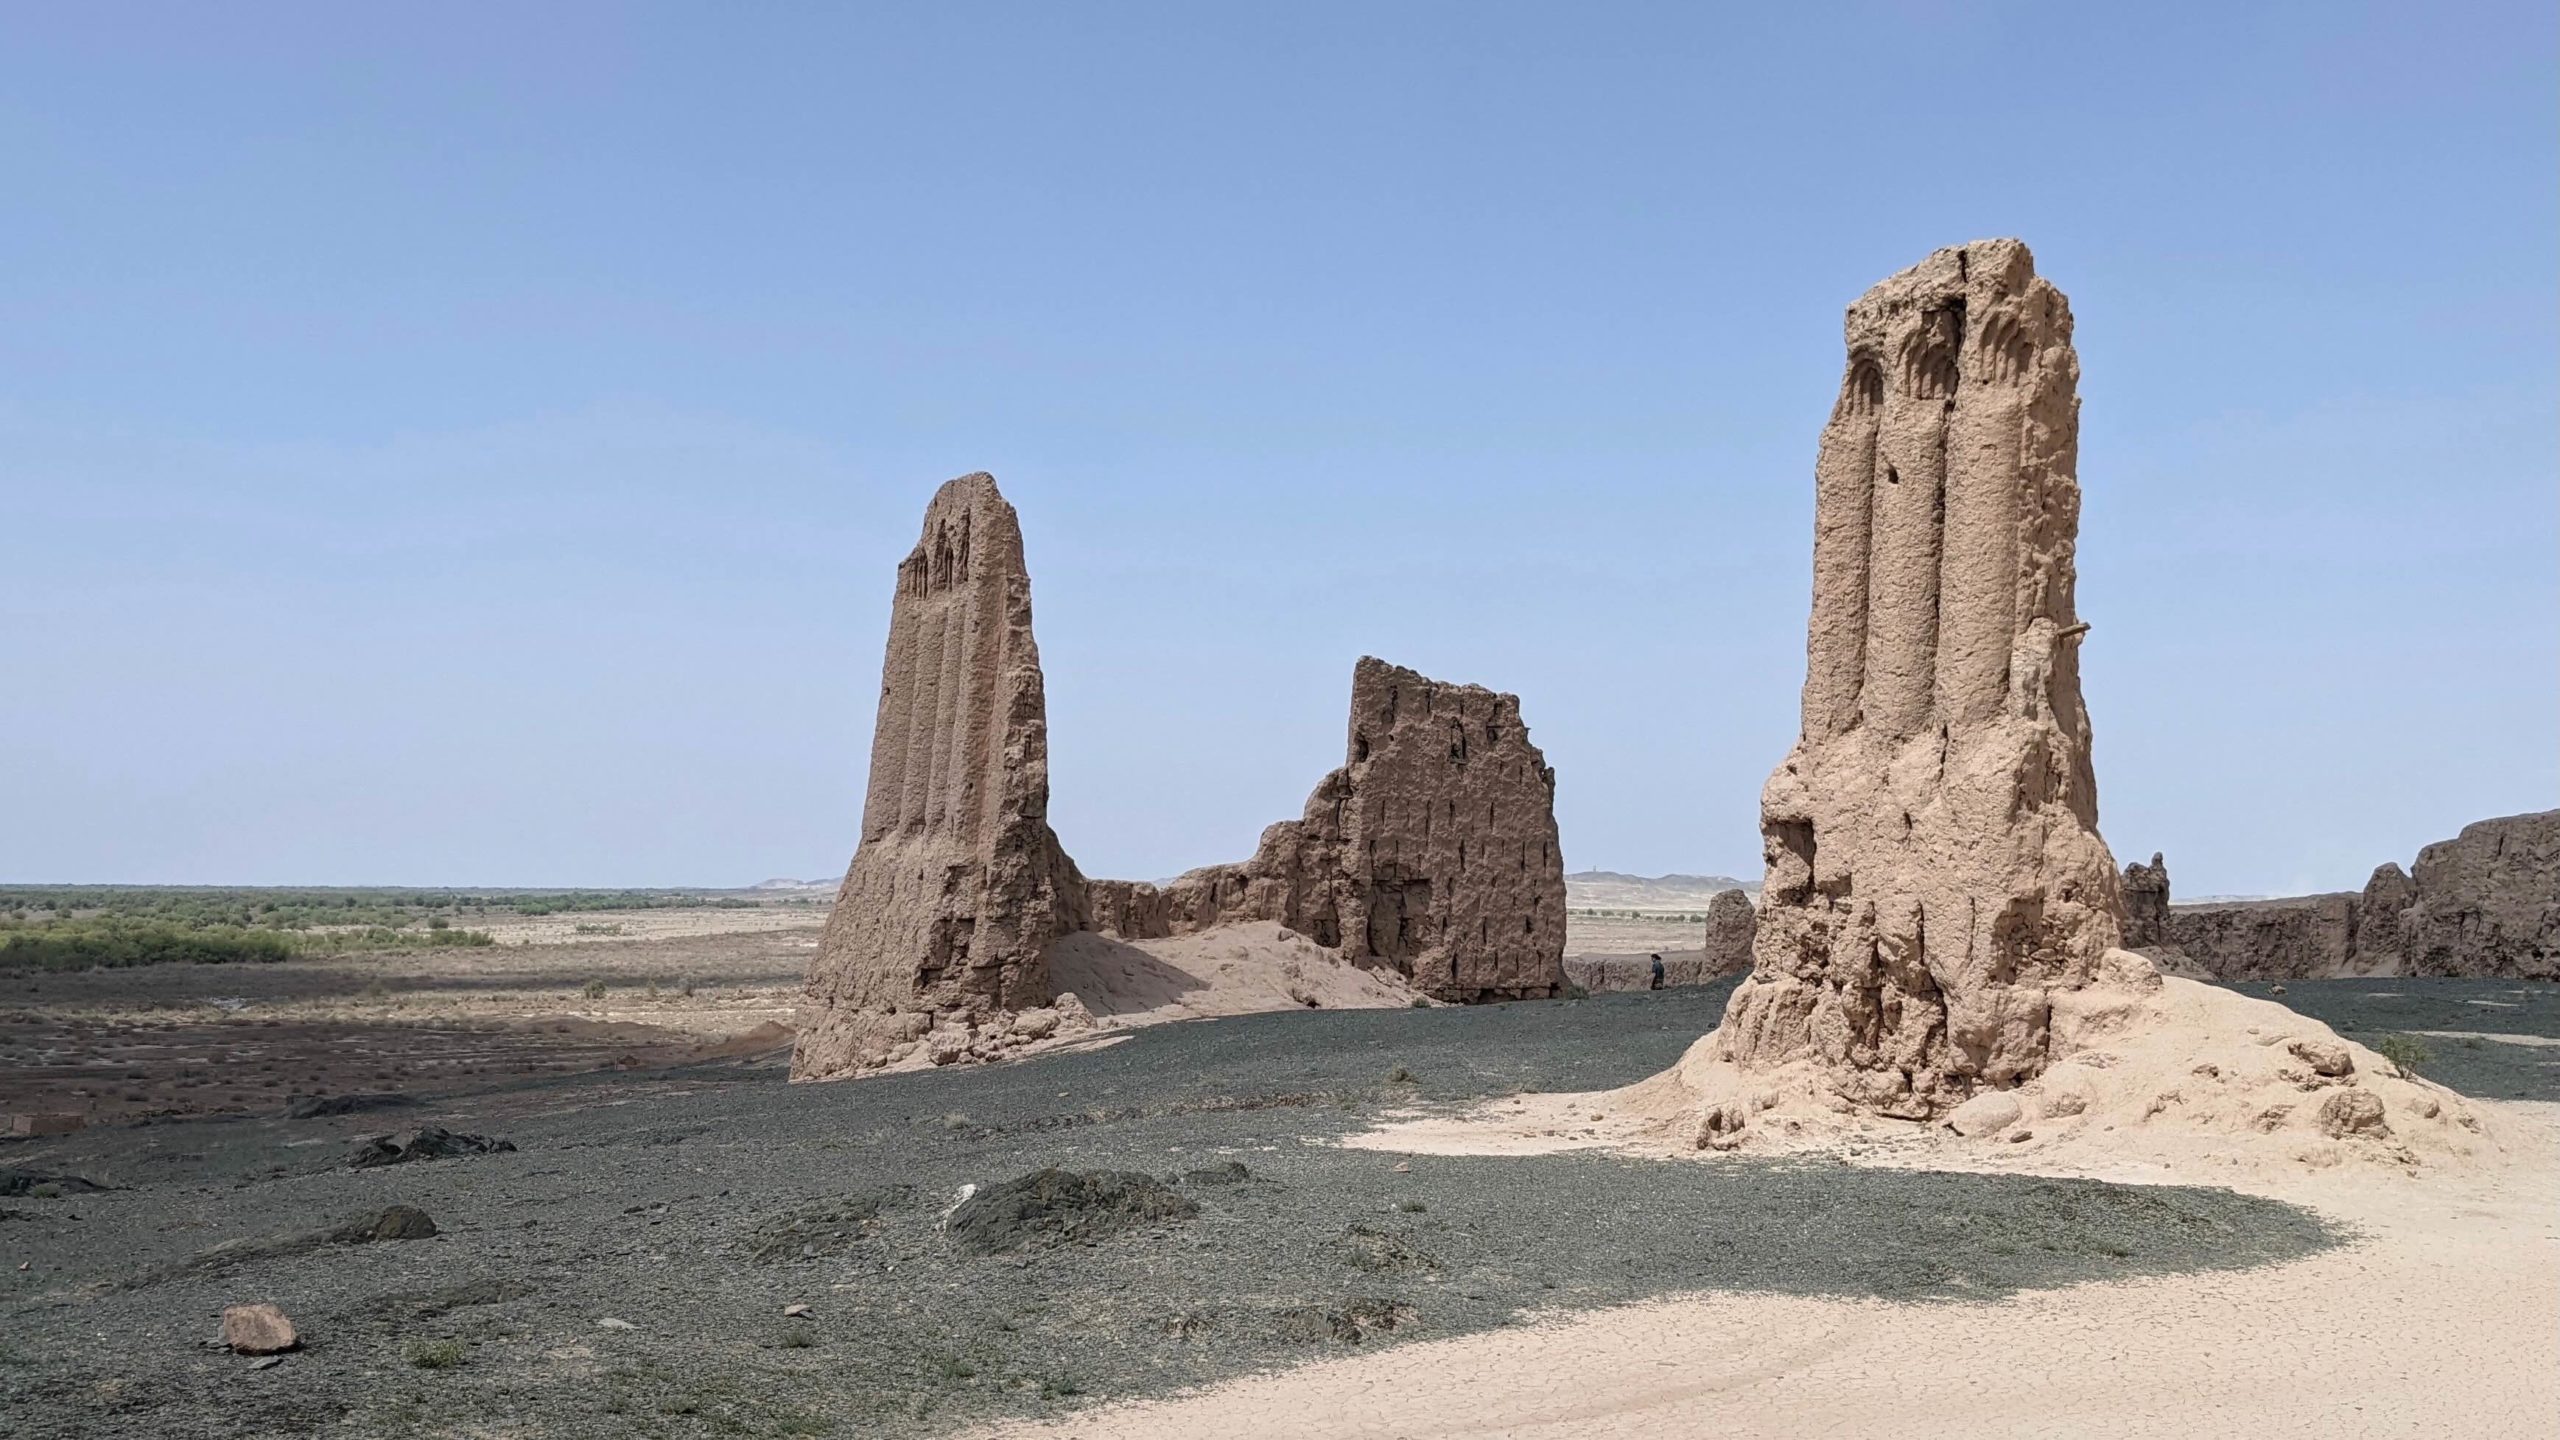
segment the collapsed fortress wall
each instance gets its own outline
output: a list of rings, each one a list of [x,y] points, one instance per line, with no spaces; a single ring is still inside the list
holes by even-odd
[[[2421,850],[2411,871],[2390,862],[2376,868],[2363,891],[2172,906],[2165,864],[2155,855],[2152,867],[2128,866],[2126,884],[2130,896],[2139,870],[2156,870],[2161,922],[2128,941],[2175,966],[2182,961],[2216,980],[2283,979],[2387,974],[2560,979],[2560,810],[2485,819]]]
[[[1362,964],[1396,969],[1424,993],[1459,1002],[1559,994],[1565,899],[1553,806],[1554,774],[1528,737],[1515,696],[1437,681],[1365,656],[1355,667],[1349,760],[1319,784],[1301,820],[1271,826],[1252,860],[1196,871],[1168,887],[1085,880],[1050,828],[1044,691],[1018,518],[989,475],[973,474],[944,484],[928,505],[919,542],[898,568],[861,836],[806,981],[793,1078],[836,1078],[923,1056],[937,1063],[990,1057],[1046,1037],[1075,1016],[1056,1013],[1046,951],[1061,935],[1097,928],[1132,938],[1163,937],[1245,920],[1275,920]]]
[[[1913,1117],[1941,1113],[1981,1085],[2008,1086],[2033,1075],[2045,1060],[2051,995],[2086,984],[2126,923],[2119,876],[2098,832],[2089,727],[2078,678],[2073,556],[2078,523],[2076,362],[2069,305],[2014,239],[1944,249],[1867,291],[1846,313],[1844,380],[1817,457],[1814,574],[1800,740],[1764,788],[1761,815],[1767,866],[1751,974],[1736,993],[1715,1039],[1717,1057],[1749,1070],[1815,1060],[1840,1095],[1867,1109]]]
[[[1299,819],[1270,825],[1250,860],[1196,869],[1161,887],[1143,882],[1093,881],[1087,888],[1090,927],[1132,938],[1164,937],[1251,919],[1275,920],[1360,963],[1396,969],[1428,996],[1458,1002],[1545,997],[1561,993],[1565,914],[1562,854],[1553,813],[1554,773],[1528,735],[1516,696],[1469,685],[1446,684],[1370,656],[1355,664],[1346,762],[1319,781]]]

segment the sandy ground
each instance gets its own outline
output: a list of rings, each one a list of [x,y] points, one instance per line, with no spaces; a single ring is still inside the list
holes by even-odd
[[[2560,1193],[2560,1106],[2503,1102],[2496,1106],[2530,1147],[2504,1172],[2451,1185],[2307,1186],[2288,1196],[2361,1227],[2363,1238],[2341,1249],[2267,1270],[2183,1275],[2031,1293],[1987,1305],[1716,1294],[1626,1307],[1477,1337],[1409,1346],[1218,1387],[1199,1395],[986,1433],[1142,1437],[1721,1436],[2198,1437],[2545,1436],[2560,1422],[2560,1250],[2552,1198]]]
[[[809,904],[770,903],[746,907],[703,907],[558,914],[532,917],[510,915],[471,920],[470,928],[485,931],[501,946],[581,944],[615,940],[662,941],[725,935],[812,930],[823,926],[833,899],[829,897]]]
[[[2203,1014],[2226,1082],[2252,1045],[2277,1056],[2294,1037],[2336,1035],[2271,1003],[2174,981],[2143,1004],[2168,1021],[2157,1037],[2122,1028],[2098,1066],[2147,1092],[2173,1065],[2195,1094],[2154,1132],[2115,1108],[2102,1081],[2077,1143],[2016,1144],[1908,1125],[1884,1139],[1864,1123],[1794,1148],[1807,1158],[1869,1166],[2214,1185],[2302,1205],[2346,1226],[2356,1238],[2336,1250],[2264,1269],[2083,1285],[1980,1304],[1725,1294],[1659,1301],[1444,1342],[1425,1343],[996,1434],[1103,1436],[1746,1436],[1963,1434],[1969,1436],[2536,1436],[2560,1433],[2560,1105],[2462,1099],[2423,1082],[2372,1074],[2381,1057],[2350,1043],[2367,1085],[2390,1095],[2402,1145],[2340,1145],[2228,1126],[2202,1097],[2211,1078],[2184,1068]],[[1713,1153],[1667,1147],[1658,1113],[1664,1088],[1701,1074],[1703,1046],[1679,1068],[1625,1091],[1517,1096],[1462,1114],[1417,1115],[1348,1139],[1350,1146],[1406,1154],[1515,1155],[1611,1149],[1672,1164],[1719,1164]],[[2232,1118],[2264,1098],[2244,1085]],[[2421,1108],[2442,1133],[2422,1135]]]
[[[1398,1008],[1414,1006],[1418,997],[1399,975],[1350,964],[1339,953],[1272,922],[1250,922],[1168,939],[1129,941],[1088,932],[1065,936],[1047,952],[1055,991],[1074,994],[1095,1016],[1119,1027],[1303,1008]]]
[[[1135,1029],[1171,1022],[1310,1009],[1397,1009],[1432,1006],[1397,974],[1352,964],[1340,954],[1272,921],[1251,921],[1172,938],[1135,940],[1087,932],[1072,933],[1052,943],[1045,955],[1056,1003],[1014,1018],[992,1046],[985,1043],[986,1030],[954,1032],[963,1042],[940,1052],[928,1041],[873,1071],[831,1078],[831,1082],[928,1070],[947,1064],[1011,1062],[1114,1043]]]

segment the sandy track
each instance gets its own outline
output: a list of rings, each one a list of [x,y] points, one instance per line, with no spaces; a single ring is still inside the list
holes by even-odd
[[[2537,1436],[2560,1426],[2560,1174],[2560,1105],[2511,1103],[2493,1106],[2524,1147],[2499,1174],[2441,1185],[2400,1180],[2301,1186],[2290,1197],[2358,1225],[2364,1236],[2347,1247],[2267,1270],[2189,1274],[2026,1294],[1988,1305],[1723,1295],[1653,1302],[1452,1341],[1418,1344],[1217,1387],[1193,1396],[984,1432],[998,1436],[1221,1437],[1735,1437],[1966,1435],[1970,1437],[2186,1437]]]

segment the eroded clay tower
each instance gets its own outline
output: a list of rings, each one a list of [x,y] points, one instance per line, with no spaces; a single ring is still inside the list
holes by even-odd
[[[1844,1096],[1869,1109],[1917,1117],[2036,1073],[2045,1055],[2050,991],[2082,985],[2125,925],[2118,873],[2098,833],[2089,726],[2078,679],[2073,557],[2078,521],[2076,360],[2068,304],[2017,240],[1992,240],[1940,251],[1872,289],[1847,310],[1845,378],[1817,458],[1813,593],[1800,740],[1766,785],[1761,806],[1767,872],[1750,977],[1734,996],[1718,1038],[1720,1057],[1752,1069],[1815,1057]]]
[[[1050,1000],[1043,952],[1079,905],[1078,880],[1049,826],[1045,698],[1018,520],[991,477],[981,472],[943,484],[926,509],[920,541],[898,569],[860,842],[811,968],[792,1067],[794,1078],[826,1078],[872,1068],[917,1042],[938,1023],[961,1029]]]

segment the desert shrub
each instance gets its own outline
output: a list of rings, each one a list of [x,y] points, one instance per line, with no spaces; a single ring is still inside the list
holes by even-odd
[[[429,1342],[412,1342],[404,1348],[404,1354],[409,1364],[417,1368],[435,1370],[450,1369],[460,1364],[465,1354],[465,1345],[457,1339],[445,1339]]]
[[[2388,1060],[2405,1075],[2413,1075],[2433,1058],[2430,1049],[2416,1037],[2404,1034],[2392,1033],[2376,1037],[2370,1047]]]
[[[604,998],[608,989],[607,982],[600,978],[589,980],[583,989],[584,996],[591,1000],[600,1000]]]
[[[258,963],[286,960],[294,954],[293,944],[279,935],[231,930],[184,930],[167,926],[139,926],[102,922],[73,922],[28,929],[11,929],[0,941],[0,968],[71,970],[177,963]]]

